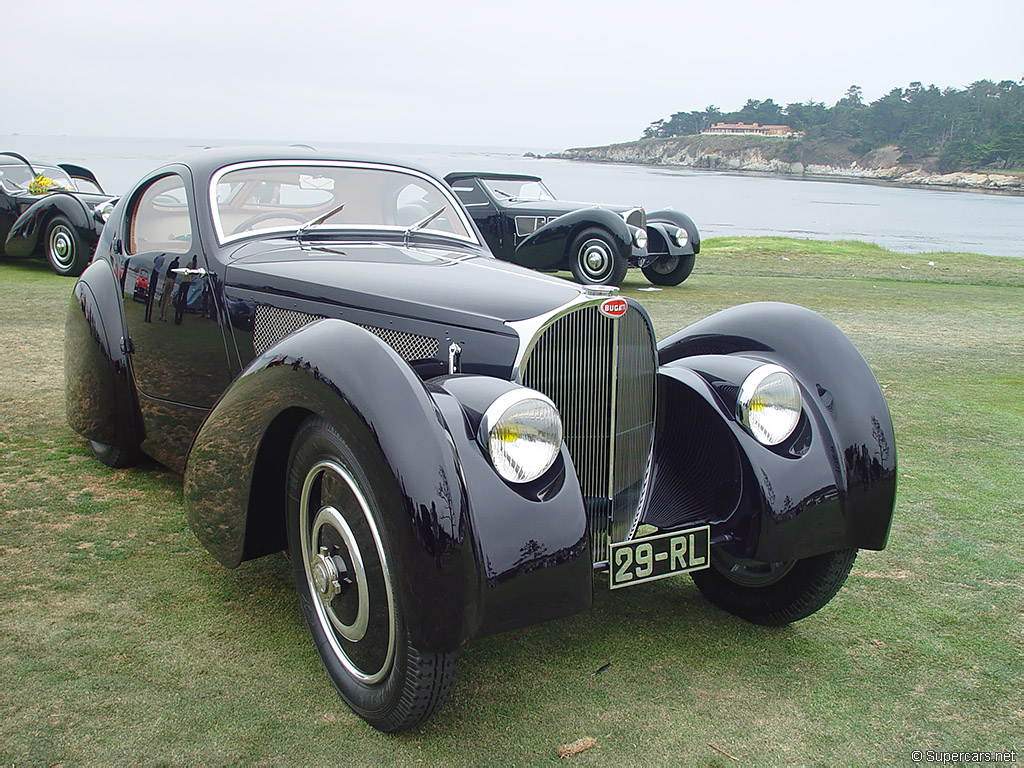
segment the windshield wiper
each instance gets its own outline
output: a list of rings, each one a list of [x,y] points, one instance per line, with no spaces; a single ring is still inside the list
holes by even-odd
[[[409,238],[412,233],[420,230],[436,218],[445,211],[446,206],[442,206],[442,207],[412,225],[405,230],[404,237],[404,245],[408,245]]]
[[[302,244],[302,236],[307,229],[323,224],[325,221],[341,211],[345,207],[345,203],[341,203],[340,205],[332,209],[326,213],[304,223],[297,228],[296,233],[296,237],[300,245]]]

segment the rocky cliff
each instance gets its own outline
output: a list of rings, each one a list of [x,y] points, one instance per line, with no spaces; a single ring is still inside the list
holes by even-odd
[[[901,184],[1020,193],[1024,193],[1024,176],[986,172],[939,173],[927,162],[907,162],[897,147],[885,147],[858,158],[842,143],[744,136],[688,136],[666,139],[648,139],[604,146],[568,149],[547,157],[596,162],[613,162],[688,167],[686,168],[852,179],[876,180]]]

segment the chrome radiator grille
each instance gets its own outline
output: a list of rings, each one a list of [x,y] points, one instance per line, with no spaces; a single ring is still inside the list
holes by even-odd
[[[288,334],[315,321],[324,318],[322,316],[260,304],[255,308],[254,329],[254,347],[256,354],[260,355]],[[408,361],[433,358],[437,354],[439,343],[436,338],[362,324],[358,325],[377,336],[394,349],[404,359]]]
[[[629,211],[625,214],[625,219],[628,224],[642,229],[646,227],[646,219],[645,210],[642,208],[636,208]]]
[[[643,499],[653,442],[656,358],[653,334],[646,317],[632,306],[619,318],[606,317],[595,304],[575,309],[554,321],[542,331],[520,365],[520,382],[545,394],[559,407],[567,446],[575,465],[586,505],[594,563],[607,561],[609,541],[623,541],[632,533]]]

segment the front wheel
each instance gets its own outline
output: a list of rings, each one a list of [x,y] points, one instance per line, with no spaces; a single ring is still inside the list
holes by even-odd
[[[659,256],[657,260],[642,268],[643,274],[653,284],[661,286],[675,286],[685,281],[691,273],[695,263],[695,255],[674,256],[666,254]]]
[[[585,285],[607,285],[620,286],[624,279],[628,268],[628,262],[619,254],[608,232],[598,228],[590,228],[580,233],[574,240],[569,253],[571,271],[576,281]]]
[[[396,563],[384,520],[382,471],[387,471],[383,457],[370,440],[349,440],[323,419],[313,415],[302,424],[292,446],[287,477],[287,531],[294,578],[306,622],[323,663],[341,697],[359,715],[378,730],[389,732],[411,727],[426,719],[446,701],[454,676],[455,652],[425,652],[414,647],[406,631],[400,597],[397,593]]]
[[[128,448],[106,444],[93,440],[89,440],[90,450],[96,459],[105,465],[114,468],[123,468],[135,466],[141,457],[141,452],[138,446]]]
[[[49,221],[45,236],[45,252],[52,269],[58,274],[64,276],[79,276],[88,264],[90,257],[76,230],[67,219],[62,216],[56,216]]]
[[[710,568],[690,573],[694,582],[707,599],[719,607],[753,623],[772,626],[784,625],[806,617],[820,609],[832,599],[847,579],[857,554],[856,548],[845,549],[797,560],[774,562],[754,561],[732,554],[724,547],[712,548]]]

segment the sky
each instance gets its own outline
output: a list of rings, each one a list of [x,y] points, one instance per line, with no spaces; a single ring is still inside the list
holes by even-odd
[[[978,79],[1019,80],[1024,76],[1024,0],[861,0],[838,3],[821,0],[686,2],[682,0],[560,2],[556,0],[452,1],[250,0],[246,2],[121,0],[6,2],[0,86],[0,131],[23,134],[396,143],[533,148],[542,151],[634,140],[652,121],[713,104],[726,111],[740,108],[748,98],[773,99],[780,104],[813,100],[834,104],[852,83],[861,86],[868,102],[912,81],[961,88]]]

